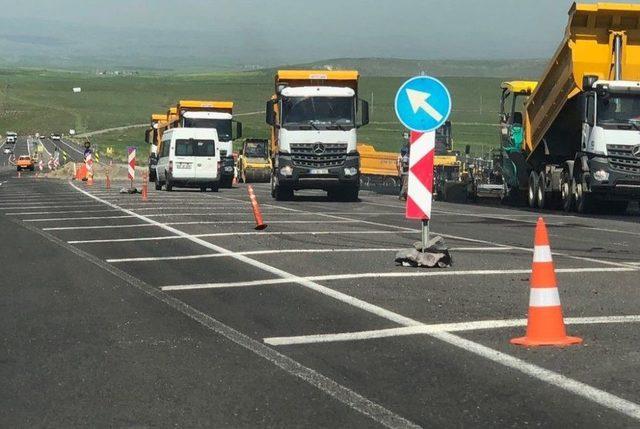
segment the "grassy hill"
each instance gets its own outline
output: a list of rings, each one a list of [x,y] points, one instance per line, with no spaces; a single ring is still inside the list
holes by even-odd
[[[544,59],[504,60],[436,60],[395,59],[383,58],[341,58],[282,67],[321,69],[357,69],[364,76],[378,76],[401,77],[414,76],[422,73],[434,76],[464,77],[515,78],[537,78],[543,71],[548,61]]]
[[[237,118],[243,122],[245,137],[267,137],[268,129],[264,122],[264,103],[272,94],[273,79],[271,71],[212,73],[201,75],[147,75],[120,77],[79,73],[27,70],[0,70],[0,132],[14,130],[22,134],[61,132],[67,133],[69,129],[75,129],[78,133],[132,124],[146,123],[151,113],[164,111],[179,99],[227,99],[235,101]],[[475,152],[490,150],[498,141],[496,125],[500,78],[440,76],[450,89],[454,102],[452,117],[455,143],[461,150],[469,143]],[[381,150],[397,151],[401,144],[402,127],[393,112],[393,102],[397,89],[405,78],[398,76],[373,76],[365,67],[359,94],[371,102],[371,123],[359,131],[359,140],[374,145]],[[131,145],[145,146],[143,128],[136,128],[92,136],[92,141],[102,147],[111,146],[124,153],[124,147]],[[82,87],[82,93],[73,93],[72,87]]]

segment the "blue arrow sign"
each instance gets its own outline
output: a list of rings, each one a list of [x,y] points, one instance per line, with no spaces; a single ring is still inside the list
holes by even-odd
[[[438,128],[446,121],[450,114],[452,105],[450,93],[442,82],[435,78],[427,76],[418,76],[408,80],[401,86],[396,95],[395,102],[395,109],[397,117],[404,126],[413,131],[420,132],[427,132],[432,131]]]

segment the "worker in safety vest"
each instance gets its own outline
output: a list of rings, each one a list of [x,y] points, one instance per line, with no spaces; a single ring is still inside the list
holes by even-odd
[[[400,200],[406,200],[408,191],[408,183],[409,161],[409,144],[407,143],[401,150],[398,159],[398,171],[401,177],[402,185],[399,197]]]

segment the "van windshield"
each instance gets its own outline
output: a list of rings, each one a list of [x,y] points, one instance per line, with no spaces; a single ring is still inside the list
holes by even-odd
[[[215,156],[215,140],[187,139],[176,139],[175,154],[177,156]]]

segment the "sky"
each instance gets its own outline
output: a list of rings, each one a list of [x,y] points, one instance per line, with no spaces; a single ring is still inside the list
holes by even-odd
[[[58,58],[60,62],[120,63],[159,65],[172,61],[188,61],[205,64],[240,65],[267,65],[289,64],[344,57],[381,57],[419,59],[513,59],[546,58],[552,54],[562,36],[572,0],[242,0],[29,0],[20,2],[0,0],[0,55],[7,61],[25,61]]]

